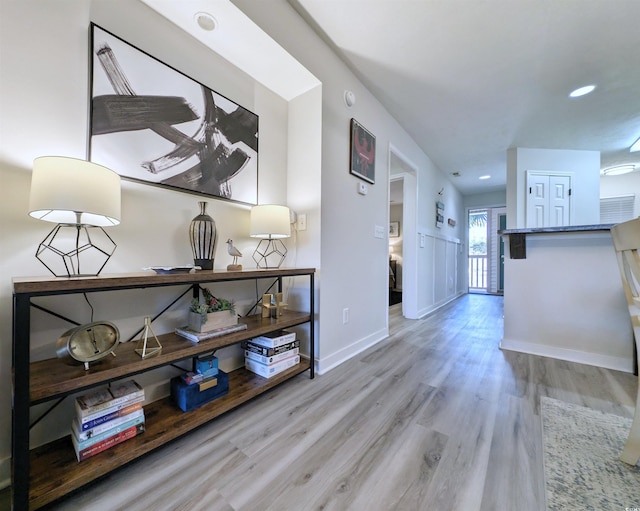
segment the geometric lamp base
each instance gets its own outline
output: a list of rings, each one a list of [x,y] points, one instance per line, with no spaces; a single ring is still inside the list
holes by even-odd
[[[117,246],[102,227],[83,224],[57,224],[40,244],[36,252],[36,257],[55,277],[63,277],[94,276],[98,275],[114,252]],[[82,267],[80,257],[82,253]]]
[[[279,268],[286,257],[287,253],[287,249],[284,243],[281,239],[262,239],[258,244],[252,256],[258,268],[264,269]]]

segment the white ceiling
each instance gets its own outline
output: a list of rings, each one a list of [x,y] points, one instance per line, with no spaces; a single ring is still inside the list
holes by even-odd
[[[450,175],[459,171],[460,176],[450,178],[465,195],[504,188],[506,180],[506,150],[511,147],[601,151],[602,168],[629,162],[640,164],[640,153],[629,153],[629,147],[640,135],[640,0],[287,0],[339,54],[358,77],[404,127],[441,170]],[[592,83],[598,86],[592,94],[578,99],[568,99],[570,90]],[[477,180],[484,173],[493,176],[488,181]]]
[[[200,0],[178,1],[156,0],[139,0],[145,4],[255,79],[288,101],[311,89],[321,83],[310,72],[253,22],[239,9],[228,0]],[[214,19],[215,29],[208,31],[202,29],[196,20],[201,13]]]
[[[506,187],[506,150],[512,147],[601,151],[602,168],[622,163],[640,164],[640,152],[630,154],[628,148],[640,135],[640,0],[287,0],[339,55],[436,164],[464,194],[486,192]],[[287,99],[316,85],[317,79],[243,15],[229,0],[192,0],[185,2],[158,0],[140,0]],[[220,28],[207,33],[196,25],[194,15],[199,11],[214,13]],[[569,91],[592,82],[598,86],[592,94],[578,99],[568,99]],[[274,73],[274,59],[286,69],[287,73]],[[492,178],[481,182],[478,176],[489,174]]]

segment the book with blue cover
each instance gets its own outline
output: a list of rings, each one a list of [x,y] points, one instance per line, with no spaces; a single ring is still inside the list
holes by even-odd
[[[142,404],[143,398],[139,398],[135,402],[122,404],[117,406],[112,409],[105,410],[103,415],[99,415],[95,417],[85,418],[79,421],[81,429],[85,431],[112,420],[125,415],[134,411],[142,409]]]
[[[139,424],[144,424],[145,420],[144,413],[131,418],[129,416],[133,415],[125,416],[128,420],[103,431],[101,433],[93,435],[88,438],[81,440],[73,434],[73,439],[75,443],[77,450],[81,451],[95,444],[100,442]]]
[[[72,434],[80,441],[84,441],[126,422],[139,417],[144,417],[144,412],[141,407],[125,415],[118,417],[87,430],[82,430],[81,426],[76,417],[72,421]]]

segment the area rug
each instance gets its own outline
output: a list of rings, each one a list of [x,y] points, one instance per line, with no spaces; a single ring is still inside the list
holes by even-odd
[[[640,509],[640,466],[632,467],[618,460],[631,424],[631,420],[542,396],[541,403],[544,467],[547,511],[589,510],[608,511],[622,511],[626,509]]]

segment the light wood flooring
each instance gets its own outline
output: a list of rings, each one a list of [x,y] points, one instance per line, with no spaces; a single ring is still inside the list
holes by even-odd
[[[96,510],[283,511],[336,510],[353,511],[420,510],[493,511],[498,510],[545,511],[539,397],[545,395],[631,418],[637,379],[630,374],[500,350],[503,297],[486,295],[466,295],[421,321],[402,319],[399,305],[390,308],[390,337],[328,373],[310,381],[306,373],[51,507],[56,510]]]

